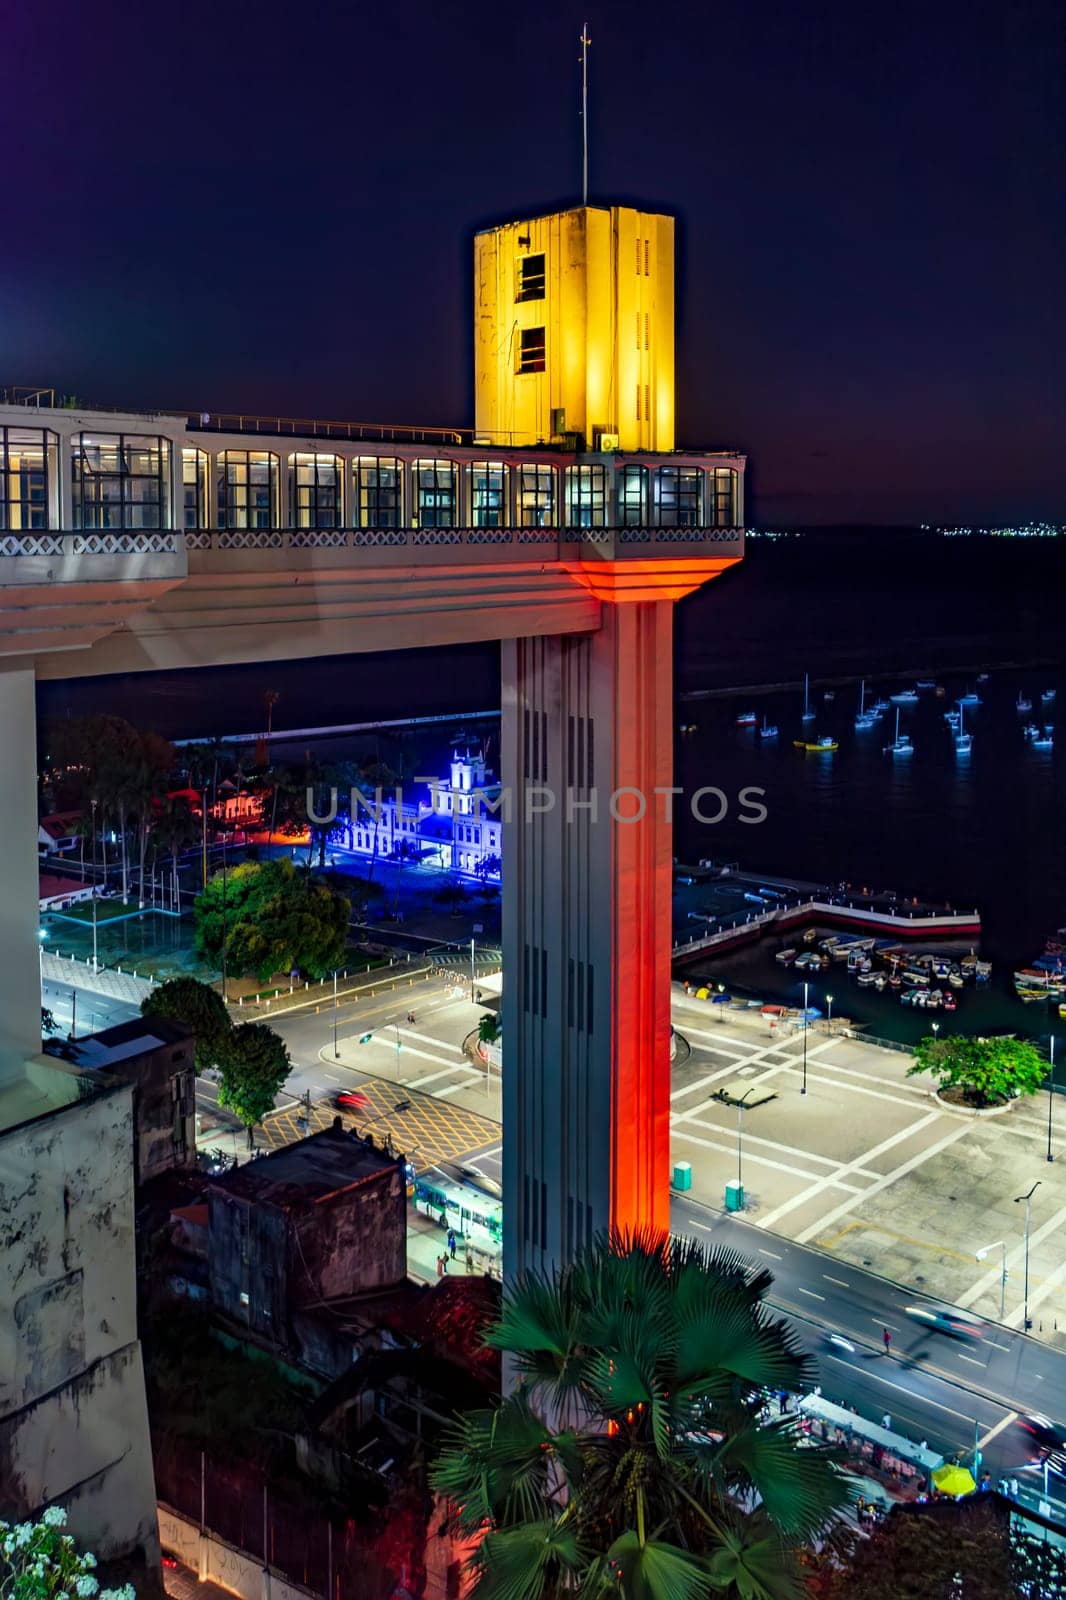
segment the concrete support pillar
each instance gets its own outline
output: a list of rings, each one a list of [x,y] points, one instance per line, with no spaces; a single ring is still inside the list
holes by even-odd
[[[0,667],[0,815],[2,819],[4,892],[0,897],[0,1083],[22,1076],[25,1057],[40,1053],[39,886],[38,882],[35,676],[32,660],[15,666]]]
[[[507,1275],[566,1261],[600,1229],[667,1228],[669,1195],[669,998],[672,864],[670,796],[656,793],[672,784],[672,599],[604,603],[602,628],[594,634],[519,639],[503,644],[503,782],[511,803],[503,840],[505,984],[503,993],[504,1263]]]

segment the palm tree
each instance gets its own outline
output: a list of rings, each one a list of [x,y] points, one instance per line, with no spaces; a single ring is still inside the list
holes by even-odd
[[[505,1292],[501,1315],[486,1341],[509,1357],[518,1387],[495,1410],[470,1413],[453,1425],[433,1473],[433,1484],[449,1503],[449,1522],[462,1537],[482,1536],[471,1562],[479,1600],[559,1600],[564,1596],[622,1595],[634,1600],[797,1600],[803,1592],[797,1555],[804,1542],[833,1533],[850,1490],[831,1453],[805,1446],[789,1416],[768,1420],[762,1405],[767,1391],[797,1391],[810,1381],[809,1361],[784,1323],[767,1313],[764,1300],[773,1278],[730,1250],[709,1252],[691,1241],[642,1235],[621,1239],[600,1238],[570,1266],[547,1276],[529,1272]]]

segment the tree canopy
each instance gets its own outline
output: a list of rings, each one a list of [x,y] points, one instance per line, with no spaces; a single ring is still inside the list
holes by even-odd
[[[278,1034],[264,1023],[252,1022],[232,1027],[227,1037],[221,1063],[222,1077],[218,1095],[219,1104],[233,1111],[250,1130],[273,1107],[278,1091],[289,1075],[291,1064],[287,1048]]]
[[[197,952],[221,968],[224,948],[229,973],[252,973],[263,983],[277,973],[300,969],[319,979],[342,965],[347,938],[350,906],[346,896],[304,872],[298,872],[291,861],[284,859],[261,862],[246,862],[226,872],[215,874],[194,903]]]
[[[938,1078],[941,1089],[957,1089],[973,1106],[982,1107],[1000,1104],[1014,1095],[1036,1093],[1047,1075],[1048,1066],[1033,1044],[1011,1038],[980,1039],[962,1036],[950,1036],[943,1039],[924,1038],[914,1049],[915,1061],[907,1076],[926,1073]]]
[[[231,1028],[228,1012],[220,996],[211,986],[191,977],[182,977],[167,981],[151,991],[141,1004],[142,1014],[148,1017],[157,1016],[186,1025],[195,1034],[195,1066],[198,1075],[220,1063],[224,1055]]]
[[[830,1452],[803,1442],[790,1417],[768,1418],[762,1407],[765,1390],[798,1390],[812,1379],[809,1364],[788,1326],[768,1313],[763,1300],[773,1279],[730,1251],[708,1252],[691,1241],[641,1237],[612,1241],[602,1236],[574,1263],[549,1277],[529,1272],[506,1290],[501,1315],[486,1342],[510,1356],[519,1386],[496,1409],[469,1413],[452,1426],[433,1474],[434,1487],[448,1499],[451,1526],[461,1535],[483,1534],[471,1559],[479,1600],[553,1600],[564,1595],[618,1594],[636,1600],[695,1600],[730,1594],[750,1600],[791,1600],[802,1593],[798,1546],[821,1533],[833,1533],[850,1491]]]

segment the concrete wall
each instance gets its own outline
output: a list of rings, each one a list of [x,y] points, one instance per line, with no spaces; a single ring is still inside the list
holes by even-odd
[[[102,1558],[141,1549],[150,1563],[156,1559],[153,1479],[142,1366],[136,1323],[131,1091],[120,1086],[0,1133],[0,1514],[30,1515],[52,1500],[67,1506],[73,1535]]]
[[[295,1305],[400,1284],[406,1277],[406,1192],[399,1163],[293,1218],[293,1246],[289,1259],[288,1276]]]
[[[174,1555],[181,1564],[197,1574],[198,1580],[212,1582],[247,1600],[305,1600],[314,1593],[272,1573],[255,1558],[247,1555],[207,1532],[202,1532],[188,1519],[160,1504],[158,1508],[158,1527],[159,1541],[164,1551]]]

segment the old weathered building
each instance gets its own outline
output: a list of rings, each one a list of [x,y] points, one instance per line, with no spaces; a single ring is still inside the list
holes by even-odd
[[[27,1062],[22,1078],[0,1085],[0,1517],[21,1519],[56,1501],[68,1509],[71,1535],[102,1558],[141,1554],[152,1567],[158,1562],[155,1502],[141,1353],[136,1324],[132,1097],[129,1085],[65,1063],[42,1060]]]
[[[74,1047],[78,1064],[133,1084],[135,1181],[139,1184],[175,1168],[195,1165],[195,1095],[194,1040],[190,1030],[160,1017],[132,1019],[77,1041]]]
[[[341,1127],[339,1117],[334,1126],[239,1168],[214,1181],[209,1190],[209,1271],[212,1297],[217,1311],[278,1347],[291,1345],[290,1314],[342,1297],[402,1283],[406,1276],[406,1203],[404,1163]]]

